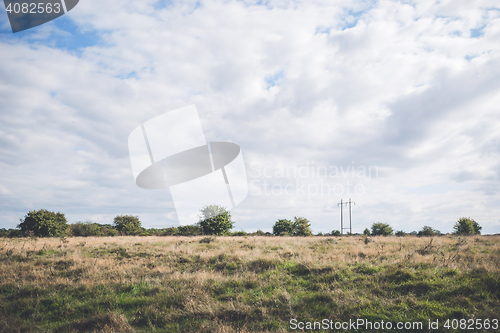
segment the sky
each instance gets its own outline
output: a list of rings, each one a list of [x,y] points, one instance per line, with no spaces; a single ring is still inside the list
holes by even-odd
[[[144,227],[166,227],[179,225],[170,190],[147,190],[135,185],[128,148],[128,135],[141,124],[166,112],[195,104],[207,141],[233,142],[240,145],[250,193],[231,212],[237,231],[271,230],[276,219],[309,218],[314,233],[340,229],[340,201],[352,200],[352,232],[361,232],[376,222],[389,223],[395,230],[416,231],[427,225],[444,232],[452,232],[454,223],[463,216],[475,219],[487,234],[500,233],[500,5],[497,0],[339,1],[247,1],[81,0],[73,10],[51,22],[13,34],[4,7],[0,11],[0,228],[14,228],[29,210],[46,209],[65,213],[68,222],[87,221],[110,224],[117,214],[138,215]],[[349,220],[344,206],[344,222]]]

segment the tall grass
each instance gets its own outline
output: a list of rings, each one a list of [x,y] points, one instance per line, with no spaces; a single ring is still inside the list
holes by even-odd
[[[57,239],[0,239],[0,331],[9,332],[150,332],[289,332],[289,322],[292,317],[302,321],[365,319],[375,320],[412,321],[444,320],[455,318],[500,318],[500,236],[455,237],[445,236],[430,238],[404,237],[253,237],[135,237],[96,237]]]

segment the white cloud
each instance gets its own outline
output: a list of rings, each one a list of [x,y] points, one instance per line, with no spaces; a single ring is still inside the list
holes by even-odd
[[[21,216],[31,209],[43,208],[66,211],[71,220],[94,219],[110,223],[114,215],[127,212],[139,215],[146,225],[170,225],[175,218],[168,192],[145,191],[135,186],[128,159],[127,138],[132,129],[158,114],[194,103],[198,107],[207,140],[236,142],[241,146],[248,167],[253,164],[296,167],[312,161],[324,166],[378,166],[379,178],[353,179],[365,188],[364,194],[355,196],[355,231],[361,231],[375,221],[388,221],[399,229],[416,230],[427,223],[449,232],[454,221],[463,214],[477,219],[487,232],[500,232],[497,216],[499,196],[498,116],[500,13],[496,1],[356,1],[351,4],[328,1],[267,2],[262,6],[250,1],[176,2],[166,7],[155,1],[89,1],[82,2],[68,14],[81,32],[98,33],[101,42],[76,52],[57,49],[51,38],[68,38],[51,24],[37,28],[45,32],[37,38],[0,39],[0,174],[3,225],[12,227],[19,222],[11,216]],[[336,195],[288,195],[251,196],[234,212],[240,229],[270,229],[275,219],[303,215],[311,219],[315,231],[329,231],[338,227],[338,201],[350,194]],[[323,179],[333,186],[353,180],[341,177]],[[295,180],[274,177],[268,181],[285,186]],[[300,179],[307,184],[319,184],[321,179]],[[269,88],[269,78],[276,78]]]

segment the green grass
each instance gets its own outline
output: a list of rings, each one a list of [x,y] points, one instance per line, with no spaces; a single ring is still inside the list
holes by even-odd
[[[21,248],[20,243],[4,239],[0,254],[0,332],[265,332],[289,331],[289,322],[293,317],[300,321],[320,321],[325,318],[336,321],[346,321],[360,318],[373,321],[418,321],[479,318],[500,319],[500,257],[498,237],[480,237],[460,240],[442,236],[433,248],[428,246],[429,239],[408,238],[399,239],[394,237],[380,238],[365,244],[360,237],[338,238],[265,238],[222,238],[200,242],[201,238],[155,237],[122,237],[115,244],[109,239],[90,239],[85,246],[80,244],[81,239],[70,239],[69,244],[63,245],[54,240],[43,250]]]

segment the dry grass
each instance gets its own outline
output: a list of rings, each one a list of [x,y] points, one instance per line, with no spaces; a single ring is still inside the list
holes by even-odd
[[[498,279],[480,280],[476,273],[489,277],[500,276],[500,236],[457,237],[445,236],[431,238],[403,237],[314,237],[302,238],[280,237],[221,237],[214,239],[199,237],[128,237],[98,237],[58,239],[0,239],[0,314],[7,331],[47,331],[131,332],[135,330],[221,332],[267,331],[272,332],[287,331],[287,320],[299,317],[311,320],[326,318],[339,319],[351,316],[387,316],[386,309],[407,309],[408,318],[418,318],[421,314],[449,316],[491,315],[500,313],[498,291],[466,289],[477,288],[476,283],[490,283],[494,287],[500,287]],[[420,289],[435,292],[434,299],[440,309],[423,310],[425,300]],[[26,311],[14,311],[13,306],[24,306]],[[458,303],[447,299],[452,296],[458,298]],[[432,288],[443,288],[442,294]],[[412,312],[412,306],[420,310]],[[456,312],[461,307],[465,310]]]

